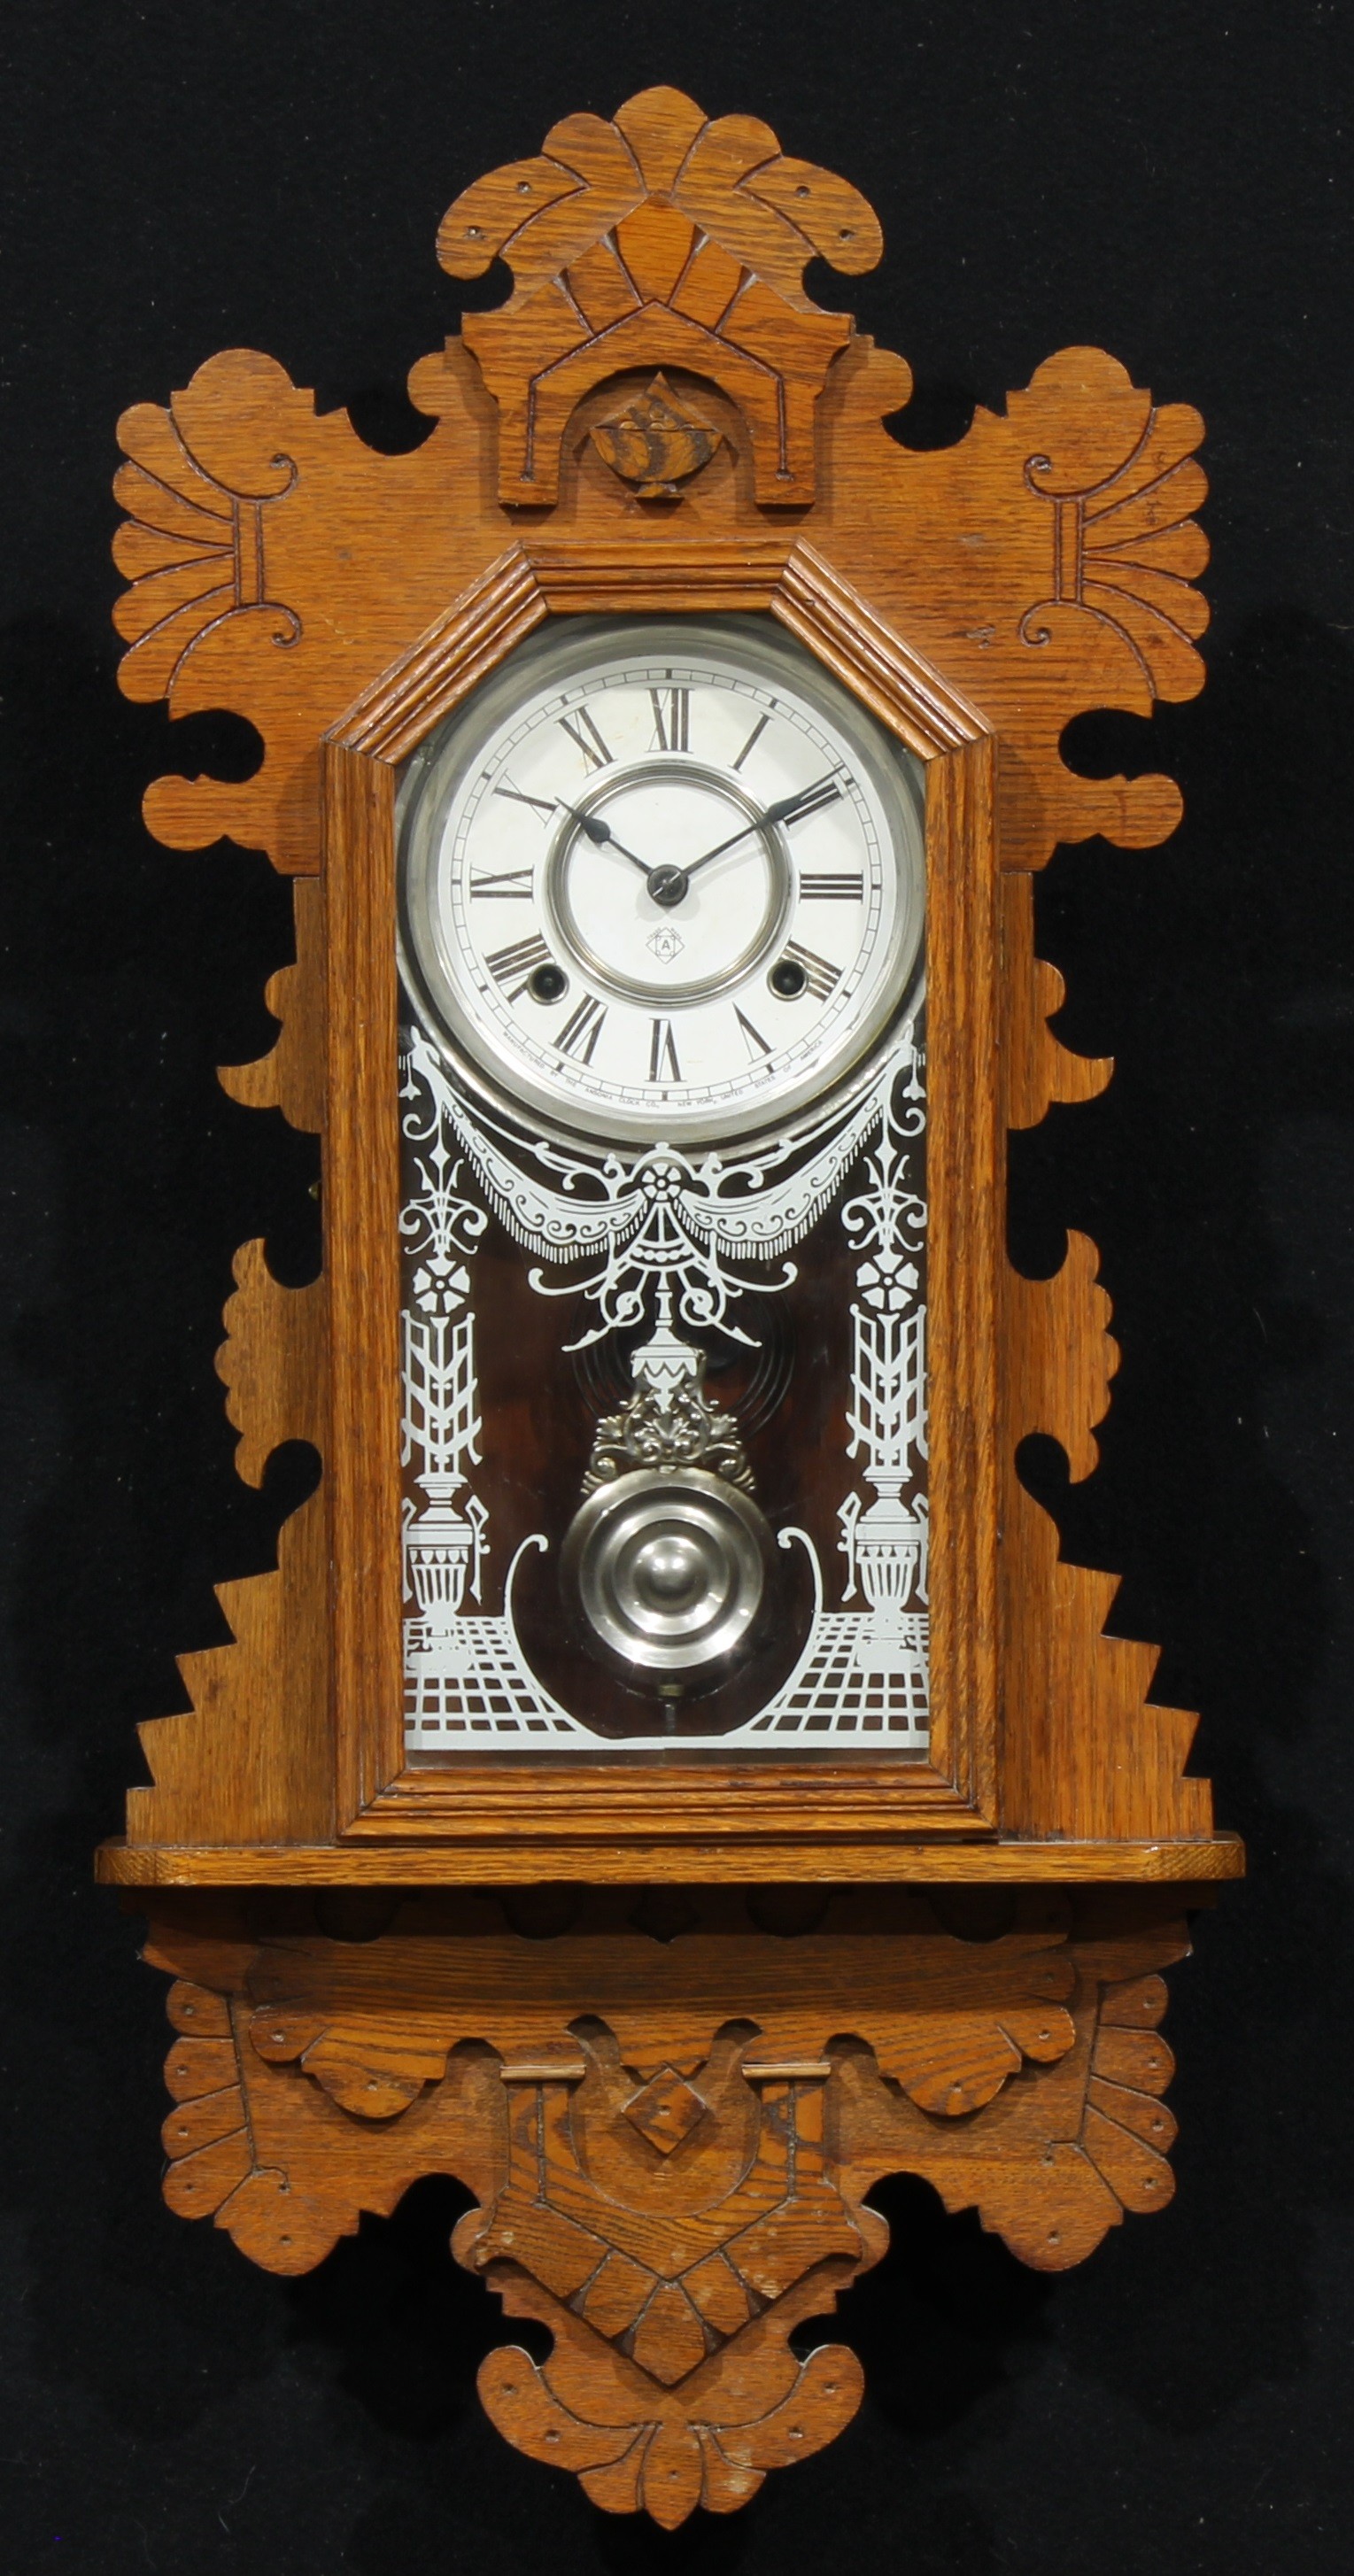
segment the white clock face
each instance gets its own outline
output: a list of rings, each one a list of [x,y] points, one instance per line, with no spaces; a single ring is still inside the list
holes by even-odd
[[[765,619],[558,622],[521,649],[411,761],[400,794],[403,968],[432,1035],[514,1109],[561,1129],[624,1141],[700,1141],[780,1126],[862,1064],[917,984],[925,919],[922,769],[809,654]]]

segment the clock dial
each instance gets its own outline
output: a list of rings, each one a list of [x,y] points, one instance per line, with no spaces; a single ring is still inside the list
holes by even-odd
[[[627,1140],[713,1139],[772,1127],[843,1080],[866,1058],[917,981],[923,931],[924,841],[921,769],[804,650],[758,619],[569,626],[527,646],[411,761],[400,796],[404,968],[431,1031],[511,1105],[566,1129]]]

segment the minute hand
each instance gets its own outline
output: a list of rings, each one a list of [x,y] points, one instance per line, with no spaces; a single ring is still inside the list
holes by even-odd
[[[754,832],[799,819],[837,800],[843,792],[839,782],[829,774],[810,786],[772,804],[762,816],[745,824],[741,829],[694,861],[684,870],[688,879]]]

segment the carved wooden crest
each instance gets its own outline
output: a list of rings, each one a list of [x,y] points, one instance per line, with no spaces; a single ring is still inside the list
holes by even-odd
[[[815,498],[814,409],[830,365],[851,334],[847,317],[823,312],[803,292],[802,269],[816,255],[848,275],[869,270],[883,249],[878,219],[856,190],[820,167],[784,156],[770,128],[744,115],[711,120],[678,92],[657,88],[626,103],[612,123],[591,115],[569,116],[550,130],[540,156],[493,171],[457,198],[438,232],[438,257],[452,275],[475,278],[499,255],[514,272],[514,294],[501,311],[468,317],[462,333],[500,407],[499,498],[506,503],[552,505],[558,497],[559,455],[566,422],[592,386],[638,366],[681,367],[722,387],[749,426],[758,503],[803,505]]]

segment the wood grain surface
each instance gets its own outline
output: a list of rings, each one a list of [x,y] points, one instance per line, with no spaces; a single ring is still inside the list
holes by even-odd
[[[403,1645],[399,1619],[399,1441],[393,1406],[400,1289],[395,1251],[398,1138],[394,1098],[395,1012],[393,765],[474,687],[487,664],[547,612],[526,537],[370,691],[325,745],[328,1022],[336,1037],[329,1070],[329,1330],[335,1355],[328,1450],[339,1812],[345,1831],[402,1838],[441,1828],[518,1838],[529,1817],[593,1843],[598,1856],[669,1819],[674,1832],[769,1833],[804,1816],[802,1763],[684,1761],[680,1776],[648,1777],[636,1816],[628,1781],[612,1764],[513,1762],[510,1773],[471,1758],[444,1770],[405,1766],[402,1718]],[[809,1830],[840,1854],[851,1836],[928,1817],[967,1832],[995,1825],[997,1428],[995,1301],[1000,1256],[996,1050],[999,998],[991,743],[974,714],[936,681],[802,540],[788,547],[763,603],[806,638],[928,765],[929,1258],[932,1709],[930,1762],[816,1762]],[[701,581],[700,546],[684,548],[683,580]]]
[[[107,1839],[96,1853],[96,1876],[105,1884],[133,1887],[416,1887],[515,1883],[527,1887],[575,1876],[586,1858],[588,1879],[595,1884],[626,1885],[706,1879],[736,1883],[764,1879],[818,1883],[823,1877],[823,1844],[760,1834],[752,1842],[715,1834],[647,1843],[637,1837],[617,1846],[609,1859],[590,1844],[584,1853],[568,1841],[524,1833],[508,1854],[501,1845],[478,1846],[447,1837],[417,1842],[292,1842],[200,1846]],[[860,1883],[1062,1884],[1167,1883],[1186,1888],[1245,1876],[1245,1848],[1238,1836],[1222,1833],[1191,1841],[1048,1841],[1010,1838],[984,1843],[884,1835],[852,1845],[849,1878]]]

